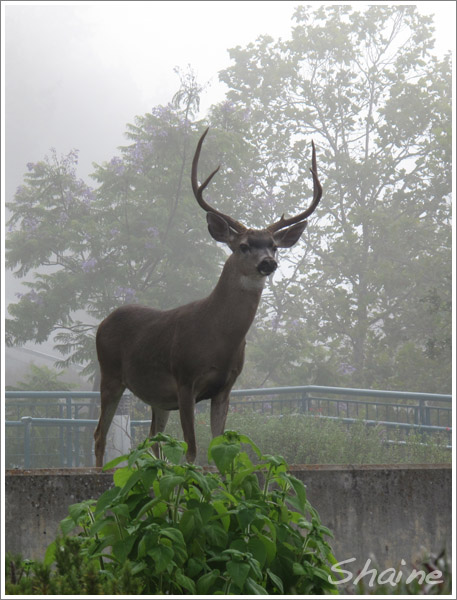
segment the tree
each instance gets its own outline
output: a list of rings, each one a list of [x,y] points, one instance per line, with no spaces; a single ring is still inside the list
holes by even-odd
[[[228,88],[226,99],[211,109],[205,122],[212,124],[200,165],[202,175],[222,165],[206,196],[212,205],[253,227],[262,227],[284,213],[297,213],[311,199],[310,140],[315,139],[324,195],[299,248],[281,258],[282,268],[267,288],[249,340],[246,367],[237,385],[248,387],[313,383],[448,392],[450,387],[451,175],[451,57],[437,58],[432,54],[433,34],[430,17],[420,16],[414,6],[372,6],[361,12],[347,5],[313,8],[298,6],[290,40],[276,41],[266,35],[244,48],[231,49],[232,65],[219,75]],[[202,122],[195,121],[201,89],[190,72],[181,75],[181,87],[170,105],[153,109],[128,128],[128,144],[115,159],[95,168],[96,189],[92,189],[75,177],[75,153],[32,165],[11,206],[13,230],[7,248],[8,266],[23,278],[37,268],[36,280],[26,282],[31,291],[10,307],[9,343],[44,340],[55,332],[58,345],[69,361],[86,362],[94,369],[93,333],[96,323],[120,303],[136,301],[165,309],[204,295],[213,287],[223,255],[209,238],[185,177]]]
[[[193,76],[183,74],[181,88],[170,105],[157,107],[128,127],[128,145],[120,149],[120,154],[107,163],[95,166],[93,177],[98,187],[90,187],[76,176],[77,150],[59,158],[55,150],[41,162],[28,165],[28,172],[9,207],[12,215],[9,224],[10,233],[7,245],[7,264],[30,290],[8,307],[11,317],[7,322],[8,344],[21,344],[29,340],[40,343],[54,335],[57,350],[68,357],[57,364],[62,367],[72,363],[87,364],[86,373],[93,374],[96,365],[94,335],[97,324],[119,304],[137,302],[163,308],[169,308],[204,295],[217,278],[218,252],[205,232],[205,223],[193,197],[188,179],[194,141],[202,125],[190,121],[198,107],[200,89]]]
[[[283,383],[282,368],[289,382],[304,374],[305,382],[375,386],[448,392],[450,384],[450,310],[451,76],[450,57],[439,60],[432,55],[433,39],[430,17],[420,16],[413,6],[371,6],[362,13],[348,6],[325,6],[314,10],[303,6],[297,8],[291,39],[284,41],[263,37],[245,47],[231,50],[233,64],[220,75],[229,88],[226,101],[212,112],[220,121],[230,108],[227,126],[240,131],[256,159],[250,163],[252,194],[272,209],[294,213],[311,195],[307,192],[310,138],[314,138],[318,148],[318,166],[323,175],[324,195],[317,215],[307,230],[306,249],[291,257],[284,279],[271,286],[263,322],[252,335],[261,342],[256,354],[271,357],[260,366],[267,380]],[[440,299],[439,317],[431,315],[427,300],[432,293]],[[442,348],[439,360],[429,349]],[[267,331],[273,329],[276,341],[274,345]],[[282,351],[287,351],[287,361],[280,360]]]

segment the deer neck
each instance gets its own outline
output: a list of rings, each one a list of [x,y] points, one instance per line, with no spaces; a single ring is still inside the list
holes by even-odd
[[[208,306],[211,310],[211,314],[215,315],[219,325],[224,324],[232,333],[240,335],[244,339],[255,316],[266,281],[266,277],[249,277],[240,273],[235,263],[233,254],[226,262],[216,287],[207,299]]]

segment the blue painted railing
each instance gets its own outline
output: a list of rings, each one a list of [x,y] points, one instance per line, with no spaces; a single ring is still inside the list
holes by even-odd
[[[310,385],[304,386],[232,390],[230,410],[239,412],[256,411],[264,414],[277,415],[295,413],[305,413],[350,424],[361,419],[368,425],[379,425],[426,433],[445,433],[451,445],[452,423],[451,409],[452,399],[451,395],[332,387]],[[27,468],[31,468],[33,460],[33,428],[58,428],[57,464],[51,466],[81,466],[80,440],[81,428],[96,426],[97,420],[84,418],[83,414],[88,408],[87,400],[99,398],[99,392],[55,391],[49,392],[21,391],[6,391],[6,433],[10,443],[6,444],[6,465]],[[132,435],[136,427],[145,427],[145,436],[151,423],[149,419],[130,421]],[[209,402],[202,402],[197,405],[197,412],[209,411]],[[31,416],[37,407],[48,416]],[[92,466],[92,452],[86,461],[85,466]],[[18,444],[17,431],[21,431],[22,443]],[[15,445],[21,447],[20,451],[9,450]]]

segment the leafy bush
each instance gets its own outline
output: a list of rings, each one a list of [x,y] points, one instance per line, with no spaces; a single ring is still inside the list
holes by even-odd
[[[63,593],[70,588],[88,593],[159,594],[314,594],[337,593],[337,587],[329,582],[330,566],[336,563],[326,538],[332,534],[321,522],[318,514],[308,501],[304,484],[287,471],[287,465],[281,457],[264,455],[248,437],[234,432],[227,432],[210,443],[208,453],[216,467],[205,471],[201,467],[180,463],[187,446],[162,433],[146,441],[128,455],[117,458],[104,468],[112,468],[124,461],[128,463],[113,473],[114,486],[95,500],[87,500],[69,507],[69,516],[62,521],[61,528],[65,537],[79,527],[81,532],[74,538],[57,539],[49,546],[43,563],[38,563],[14,583],[10,580],[8,593]],[[159,443],[161,458],[156,458],[150,450],[154,443]],[[258,464],[253,463],[246,450],[258,458]],[[50,571],[54,562],[57,570]]]
[[[130,563],[126,563],[123,567],[119,568],[118,573],[108,577],[100,569],[98,561],[89,559],[84,549],[84,542],[78,537],[63,537],[56,540],[53,552],[55,564],[53,570],[48,560],[44,562],[28,560],[24,560],[19,556],[6,555],[6,564],[5,573],[6,577],[5,592],[9,595],[67,595],[72,596],[76,594],[83,595],[135,595],[141,593],[139,583],[132,574],[132,569]]]

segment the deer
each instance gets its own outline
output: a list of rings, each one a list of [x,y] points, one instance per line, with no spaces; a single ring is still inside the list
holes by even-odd
[[[102,467],[107,434],[121,397],[126,388],[152,408],[152,414],[149,438],[165,430],[170,411],[178,409],[184,440],[187,444],[186,459],[189,463],[195,462],[197,450],[194,421],[195,403],[210,399],[210,425],[213,438],[224,433],[231,390],[243,369],[247,334],[254,319],[267,278],[277,270],[277,248],[291,248],[297,242],[307,226],[307,218],[316,210],[322,195],[322,187],[318,179],[315,147],[312,141],[312,158],[313,200],[306,210],[290,218],[284,216],[264,229],[252,229],[209,205],[203,197],[203,192],[219,170],[220,165],[199,185],[197,176],[199,157],[209,127],[199,139],[192,162],[191,175],[192,190],[199,206],[205,211],[208,229],[213,239],[228,246],[231,252],[224,265],[216,286],[207,297],[172,309],[160,310],[140,305],[124,305],[111,312],[99,325],[96,335],[96,347],[100,370],[100,418],[94,434],[96,467]]]

